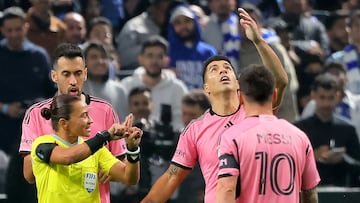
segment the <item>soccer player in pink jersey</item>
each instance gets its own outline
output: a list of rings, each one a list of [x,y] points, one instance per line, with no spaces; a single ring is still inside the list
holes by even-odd
[[[311,144],[306,134],[296,127],[283,119],[279,119],[273,115],[272,102],[277,96],[274,86],[274,79],[271,72],[261,65],[253,65],[244,69],[239,78],[240,92],[240,100],[243,104],[246,118],[233,126],[220,135],[220,144],[218,149],[219,161],[219,165],[218,182],[216,196],[216,203],[260,203],[264,202],[269,203],[277,203],[300,202],[300,191],[302,203],[314,203],[318,202],[316,187],[320,180],[315,161],[314,154]]]
[[[61,44],[56,51],[56,56],[54,60],[53,69],[51,73],[52,80],[57,84],[58,90],[57,95],[65,94],[78,95],[89,105],[89,112],[94,121],[91,128],[90,138],[91,137],[95,136],[97,132],[101,131],[104,129],[109,129],[112,124],[119,123],[119,119],[111,105],[107,102],[105,100],[88,95],[82,92],[83,84],[87,77],[87,72],[82,51],[78,46],[70,44]],[[25,179],[30,183],[35,183],[34,175],[33,174],[30,154],[31,150],[32,142],[38,137],[45,134],[54,133],[50,120],[44,119],[41,115],[41,109],[45,107],[49,108],[52,98],[33,104],[26,112],[22,125],[22,133],[19,151],[24,157],[24,163],[23,170]],[[101,173],[99,175],[101,184],[100,187],[101,203],[110,203],[110,193],[109,182],[110,178]],[[107,146],[114,156],[121,158],[126,152],[126,145],[123,139],[109,142]]]
[[[203,72],[204,90],[209,96],[212,107],[208,110],[199,118],[191,122],[184,130],[180,136],[177,147],[171,163],[168,169],[155,183],[147,195],[142,201],[142,203],[161,203],[170,198],[172,194],[195,165],[198,160],[206,184],[205,193],[205,203],[211,203],[215,202],[215,197],[217,181],[218,163],[217,152],[218,138],[219,134],[227,128],[245,118],[245,113],[240,104],[238,93],[239,85],[234,68],[226,57],[222,56],[215,56],[210,58],[205,62]],[[264,64],[269,68],[276,78],[276,84],[281,96],[288,82],[287,76],[279,59],[273,51],[260,35],[258,28],[255,22],[246,11],[240,8],[239,11],[241,19],[240,23],[244,28],[246,32],[246,36],[254,43]],[[281,101],[280,96],[273,106],[278,107]]]

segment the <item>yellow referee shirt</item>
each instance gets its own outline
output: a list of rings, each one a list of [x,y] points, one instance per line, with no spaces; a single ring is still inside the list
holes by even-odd
[[[55,135],[45,135],[37,138],[33,143],[31,153],[33,172],[35,176],[39,203],[65,203],[96,203],[100,202],[98,175],[99,168],[107,174],[109,173],[111,167],[119,160],[110,153],[106,147],[103,147],[95,153],[86,159],[80,162],[68,165],[48,163],[43,162],[35,153],[37,146],[42,143],[55,143],[62,147],[70,147],[74,145],[67,142]],[[83,141],[80,137],[77,144],[83,143]]]

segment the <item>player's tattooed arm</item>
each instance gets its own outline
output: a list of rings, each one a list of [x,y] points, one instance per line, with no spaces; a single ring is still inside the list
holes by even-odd
[[[313,188],[309,190],[303,190],[301,193],[301,201],[302,199],[301,203],[318,203],[318,194],[316,190],[316,187]]]
[[[180,167],[173,164],[170,164],[169,168],[167,170],[155,183],[152,187],[149,192],[146,196],[141,202],[142,203],[156,203],[165,202],[171,197],[174,192],[179,186],[185,177],[189,174],[191,170]]]
[[[172,176],[172,175],[176,175],[175,176],[178,174],[179,168],[179,167],[172,164],[171,164],[168,169],[167,172],[168,174]]]

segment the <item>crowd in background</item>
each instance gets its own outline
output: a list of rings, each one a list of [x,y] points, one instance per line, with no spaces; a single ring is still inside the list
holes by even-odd
[[[0,65],[1,69],[0,82],[2,89],[0,95],[0,172],[0,193],[5,193],[12,199],[11,188],[23,188],[24,203],[36,196],[23,179],[22,168],[22,159],[18,154],[22,123],[26,109],[39,100],[53,96],[56,89],[50,77],[54,52],[57,46],[62,43],[76,44],[83,49],[86,63],[88,76],[83,88],[84,92],[106,100],[113,106],[121,121],[129,112],[134,113],[135,124],[144,130],[142,145],[144,155],[141,162],[143,168],[139,185],[133,188],[118,184],[111,184],[113,202],[138,202],[167,167],[177,142],[177,137],[188,123],[202,114],[210,106],[207,96],[202,90],[202,75],[203,63],[208,57],[219,54],[229,58],[239,74],[248,65],[262,62],[253,43],[245,37],[244,30],[239,26],[238,7],[243,7],[257,23],[263,37],[279,57],[288,75],[289,83],[277,116],[295,124],[308,135],[313,145],[322,184],[349,187],[360,186],[360,51],[360,0],[339,0],[330,2],[322,0],[134,0],[0,0]],[[186,182],[173,196],[172,202],[202,202],[203,183],[200,169],[195,168],[188,179],[196,180],[197,185]],[[16,16],[23,14],[23,20],[16,22]],[[197,191],[190,195],[194,199],[188,199],[190,191]]]

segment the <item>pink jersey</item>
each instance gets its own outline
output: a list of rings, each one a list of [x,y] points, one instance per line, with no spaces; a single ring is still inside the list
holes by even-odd
[[[22,133],[20,146],[19,151],[21,153],[27,154],[31,152],[31,146],[34,140],[38,137],[47,134],[55,133],[51,124],[51,120],[47,120],[41,116],[41,109],[45,107],[49,108],[52,101],[52,98],[46,100],[39,102],[31,106],[27,111],[24,118],[22,125]],[[91,126],[91,132],[90,137],[95,136],[97,132],[109,129],[113,123],[119,123],[119,119],[117,115],[110,104],[104,100],[99,98],[88,95],[84,95],[86,96],[86,102],[89,106],[89,115],[94,121]],[[114,156],[120,156],[126,154],[126,144],[124,140],[117,140],[109,143],[107,147],[111,151]],[[100,187],[101,203],[110,203],[110,191],[109,184],[101,184]]]
[[[261,115],[257,117],[249,117],[235,125],[223,133],[220,138],[219,157],[220,163],[219,178],[229,176],[239,176],[239,183],[237,191],[236,203],[258,203],[262,202],[273,203],[277,203],[300,202],[299,197],[299,193],[303,190],[312,189],[319,183],[320,179],[316,166],[312,147],[308,137],[300,130],[283,119],[279,119],[271,115]]]
[[[219,136],[224,130],[243,119],[244,119],[245,115],[243,108],[239,108],[234,114],[227,116],[220,116],[209,110],[202,116],[189,124],[180,136],[175,154],[172,159],[173,164],[185,168],[190,169],[194,167],[198,160],[206,185],[204,203],[210,203],[215,202],[215,197],[217,181],[218,166],[217,149]]]

